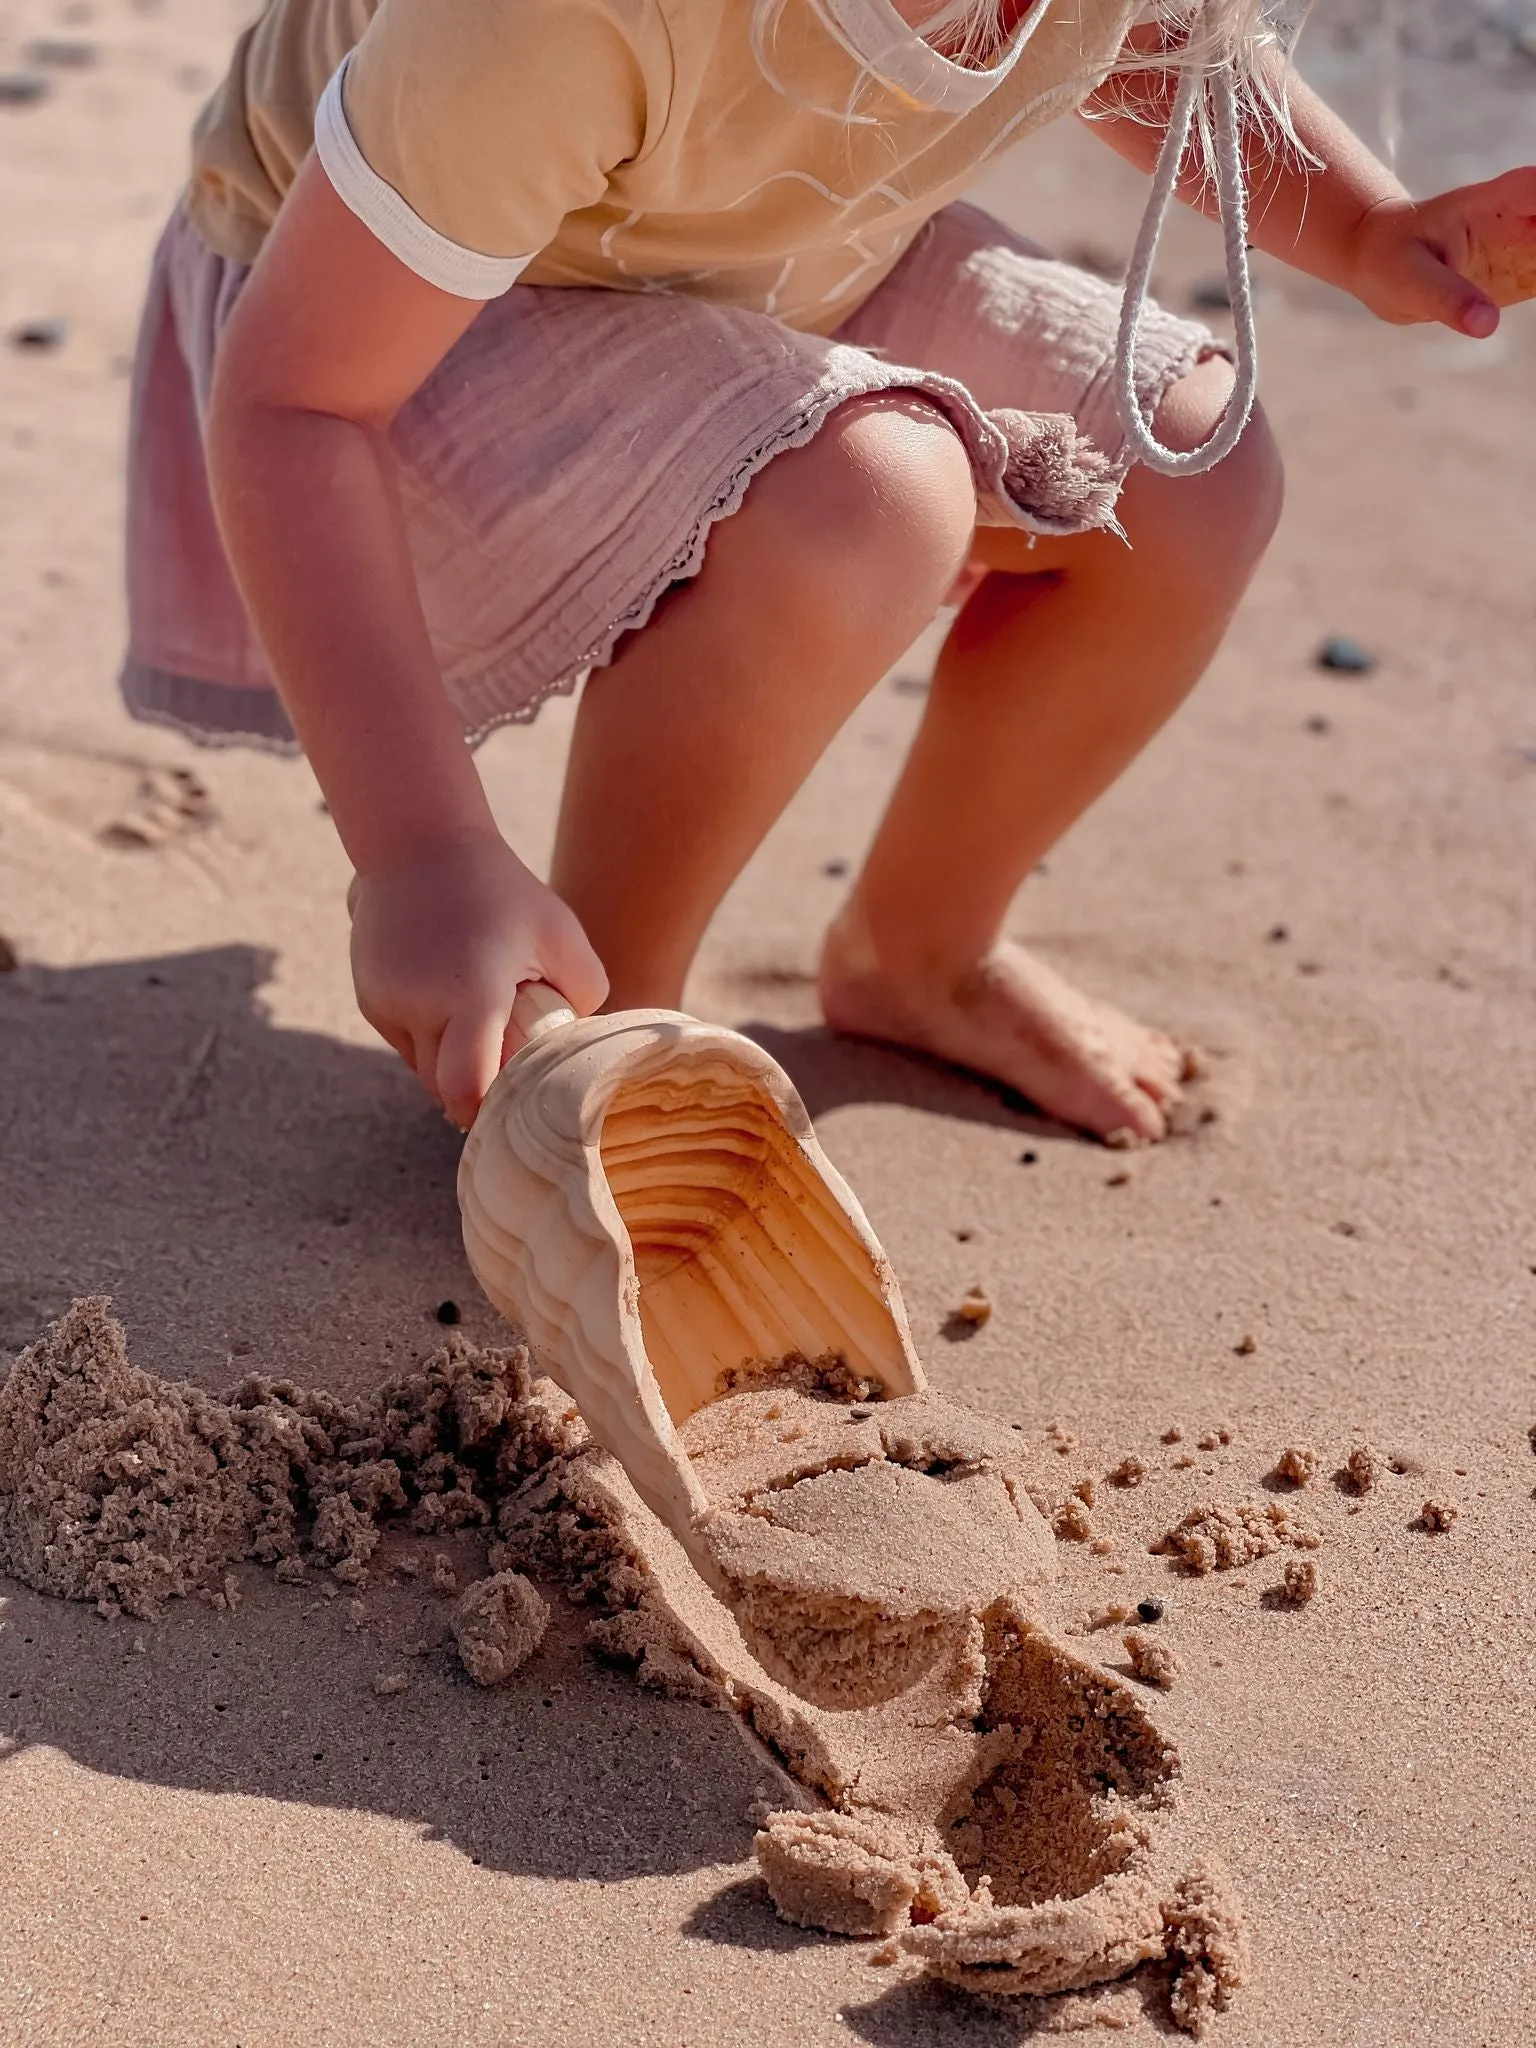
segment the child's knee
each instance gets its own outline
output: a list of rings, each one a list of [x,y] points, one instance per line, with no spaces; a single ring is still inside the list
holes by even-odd
[[[1215,574],[1247,576],[1262,556],[1274,534],[1283,507],[1285,470],[1264,410],[1256,404],[1242,438],[1230,454],[1211,470],[1191,477],[1144,479],[1160,488],[1158,516],[1146,523],[1165,545]],[[1204,362],[1169,390],[1157,412],[1154,430],[1165,445],[1182,452],[1200,446],[1218,426],[1233,388],[1233,368],[1223,357]]]
[[[936,608],[965,559],[975,522],[975,488],[968,458],[956,434],[937,411],[908,393],[853,400],[833,414],[809,446],[771,465],[756,486],[761,538],[790,568],[804,602],[822,600],[851,625],[861,614],[911,610],[922,621]]]

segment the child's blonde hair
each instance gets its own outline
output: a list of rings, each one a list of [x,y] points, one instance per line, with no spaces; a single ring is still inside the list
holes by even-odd
[[[1272,135],[1294,140],[1285,103],[1286,62],[1311,0],[1150,0],[1141,24],[1153,30],[1154,50],[1127,57],[1120,74],[1199,70],[1211,74],[1229,65],[1235,73],[1245,114]],[[982,66],[995,59],[1005,41],[999,25],[1003,0],[941,0],[936,12],[917,26],[917,33],[955,62]],[[752,36],[759,64],[770,81],[791,97],[800,98],[780,76],[772,57],[776,33],[788,0],[753,0]],[[807,0],[822,27],[863,69],[863,55],[851,42],[828,0]],[[818,110],[861,125],[874,118],[857,112],[856,97],[845,106]],[[1021,25],[1027,33],[1033,15],[1048,12],[1055,0],[1034,0]],[[1134,116],[1137,110],[1133,91],[1125,97],[1124,111]],[[1203,118],[1196,123],[1205,142]]]

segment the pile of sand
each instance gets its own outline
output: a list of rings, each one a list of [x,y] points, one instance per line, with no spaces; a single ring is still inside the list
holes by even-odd
[[[220,1401],[135,1370],[104,1300],[81,1302],[16,1364],[0,1395],[0,1567],[40,1590],[143,1616],[211,1581],[237,1557],[272,1563],[282,1578],[318,1565],[349,1585],[364,1583],[382,1524],[397,1518],[423,1533],[483,1526],[494,1576],[468,1589],[454,1626],[471,1676],[498,1683],[537,1645],[548,1611],[520,1571],[558,1582],[592,1612],[588,1641],[649,1684],[732,1714],[783,1785],[782,1809],[765,1817],[756,1850],[778,1911],[803,1925],[896,1941],[898,1957],[969,1991],[1046,1994],[1104,1982],[1154,1959],[1166,1970],[1174,2020],[1196,2033],[1243,1977],[1242,1921],[1221,1876],[1184,1839],[1175,1795],[1180,1762],[1130,1687],[1047,1635],[1019,1602],[1017,1588],[1047,1575],[1050,1537],[1006,1460],[1010,1433],[935,1398],[863,1405],[784,1385],[729,1395],[690,1426],[696,1455],[732,1480],[737,1511],[782,1538],[835,1525],[851,1542],[845,1594],[868,1593],[909,1510],[933,1533],[951,1512],[958,1592],[915,1582],[917,1609],[946,1617],[907,1691],[857,1711],[827,1711],[784,1689],[751,1654],[736,1624],[549,1380],[534,1381],[525,1347],[483,1353],[455,1336],[424,1366],[350,1405],[286,1382],[249,1378]],[[761,1498],[756,1466],[790,1432],[807,1468]],[[997,1558],[1029,1565],[1010,1596],[997,1594]],[[881,1526],[854,1540],[858,1517],[877,1511]]]
[[[420,1371],[390,1381],[366,1402],[349,1404],[284,1380],[249,1377],[219,1400],[190,1385],[166,1383],[130,1365],[122,1329],[99,1298],[81,1301],[16,1363],[0,1394],[0,1568],[38,1590],[152,1620],[167,1598],[192,1593],[237,1558],[284,1566],[303,1558],[348,1585],[362,1585],[384,1521],[397,1516],[427,1535],[493,1522],[495,1502],[567,1442],[557,1415],[527,1405],[530,1381],[525,1351],[479,1354],[452,1340]]]
[[[835,1710],[873,1706],[904,1692],[966,1639],[973,1619],[1001,1597],[1045,1586],[1055,1570],[1053,1538],[1026,1490],[1019,1437],[1009,1428],[930,1391],[889,1400],[840,1399],[822,1382],[796,1380],[725,1396],[694,1413],[682,1428],[683,1443],[715,1511],[706,1533],[708,1550],[744,1640],[763,1668],[804,1699]]]

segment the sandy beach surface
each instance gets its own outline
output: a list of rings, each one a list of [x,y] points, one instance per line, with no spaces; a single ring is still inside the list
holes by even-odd
[[[1081,1633],[1089,1612],[1155,1596],[1179,1673],[1146,1709],[1182,1754],[1188,1824],[1227,1866],[1249,1922],[1250,1977],[1209,2037],[1233,2048],[1507,2048],[1536,2024],[1536,1400],[1531,869],[1536,733],[1531,683],[1536,315],[1514,312],[1492,344],[1379,327],[1335,294],[1261,265],[1264,392],[1290,466],[1289,508],[1270,560],[1198,698],[1024,893],[1014,922],[1055,964],[1205,1047],[1204,1115],[1154,1153],[1112,1155],[960,1075],[822,1033],[809,977],[818,941],[922,709],[922,648],[858,713],[722,910],[689,995],[698,1014],[748,1029],[788,1067],[895,1263],[934,1386],[1010,1424],[1058,1495],[1092,1477],[1109,1555],[1065,1539],[1042,1615],[1066,1642],[1125,1675],[1120,1631]],[[36,100],[0,99],[0,1370],[81,1294],[111,1295],[139,1366],[216,1392],[257,1371],[358,1398],[435,1349],[445,1301],[477,1342],[498,1337],[459,1250],[454,1136],[354,1013],[345,962],[344,863],[306,768],[131,727],[115,704],[125,375],[147,256],[183,170],[186,129],[244,10],[183,0],[9,1],[0,14],[0,74],[41,80]],[[1167,2038],[1166,2007],[1150,1973],[1087,1998],[980,2002],[775,1917],[751,1854],[763,1769],[728,1716],[648,1691],[589,1655],[568,1602],[529,1662],[498,1688],[471,1686],[448,1648],[444,1605],[394,1536],[361,1592],[236,1567],[237,1605],[178,1600],[151,1624],[0,1586],[0,2043],[657,2045],[661,2048],[1004,2048],[1062,2030]],[[1512,72],[1485,39],[1411,87],[1403,160],[1421,186],[1531,157],[1536,67]],[[988,204],[1067,252],[1123,259],[1139,211],[1136,181],[1077,129],[1034,142],[982,188]],[[1198,1503],[1285,1499],[1320,1533],[1315,1598],[1277,1599],[1283,1556],[1198,1575],[1146,1546]],[[524,852],[548,846],[570,704],[483,752],[497,813]],[[1221,269],[1211,230],[1181,221],[1159,268],[1168,303],[1187,306]],[[1379,657],[1363,677],[1314,664],[1325,636],[1347,633]],[[1370,108],[1367,41],[1323,62]],[[486,1568],[472,1529],[438,1543],[462,1582]],[[978,1284],[993,1313],[963,1342],[950,1312]],[[1368,1494],[1338,1475],[1361,1442],[1382,1459]],[[1318,1466],[1294,1491],[1276,1460],[1306,1445]],[[1147,1468],[1132,1487],[1102,1482],[1129,1455]]]

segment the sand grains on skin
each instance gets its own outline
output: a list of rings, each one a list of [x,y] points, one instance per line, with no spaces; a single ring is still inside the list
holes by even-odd
[[[829,931],[820,970],[819,991],[825,1020],[834,1030],[917,1049],[1016,1089],[1048,1114],[1092,1131],[1112,1145],[1136,1145],[1161,1139],[1196,1063],[1192,1055],[1162,1033],[1085,994],[1023,948],[1009,941],[952,985],[935,988],[899,987],[876,962],[871,946],[846,913]]]

